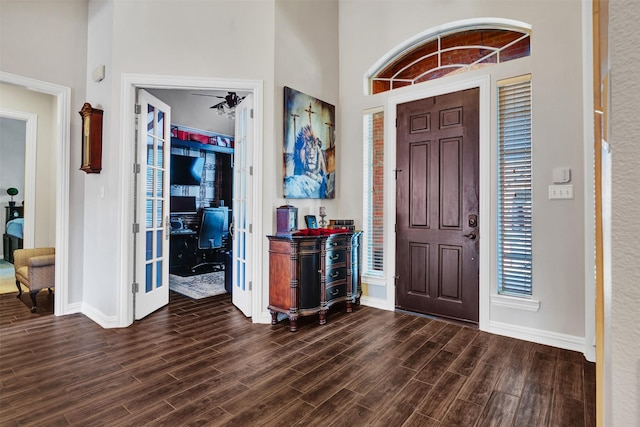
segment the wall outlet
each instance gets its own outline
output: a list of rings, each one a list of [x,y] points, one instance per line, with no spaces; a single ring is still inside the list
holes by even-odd
[[[549,185],[549,199],[574,199],[573,190],[573,184],[568,184],[566,185]]]

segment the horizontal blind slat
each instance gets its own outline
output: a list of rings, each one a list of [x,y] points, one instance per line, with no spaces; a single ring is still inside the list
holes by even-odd
[[[532,292],[532,252],[531,237],[532,233],[531,168],[531,81],[525,81],[499,87],[498,136],[499,140],[498,161],[499,165],[498,224],[498,259],[499,293],[520,296],[530,296]]]

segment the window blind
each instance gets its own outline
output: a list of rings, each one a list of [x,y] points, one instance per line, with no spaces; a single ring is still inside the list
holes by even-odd
[[[531,80],[530,75],[498,83],[498,167],[498,279],[499,293],[508,295],[530,297],[532,293],[532,172],[531,119]]]
[[[383,171],[384,165],[383,152],[384,146],[383,129],[384,113],[378,110],[365,113],[363,122],[364,148],[364,164],[363,195],[364,217],[365,221],[364,228],[363,250],[364,254],[364,268],[363,274],[371,276],[383,276],[384,246],[384,228],[383,224],[384,202],[384,176]]]

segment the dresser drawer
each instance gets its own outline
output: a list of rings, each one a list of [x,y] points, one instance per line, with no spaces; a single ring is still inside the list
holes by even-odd
[[[337,248],[346,248],[348,240],[346,235],[337,234],[329,237],[326,242],[326,247],[327,251]]]
[[[329,302],[333,300],[341,297],[345,297],[347,294],[347,285],[345,284],[341,284],[336,286],[327,287],[326,292],[326,301]]]
[[[332,268],[328,269],[326,275],[326,286],[330,286],[331,283],[334,282],[346,279],[346,267],[342,266],[343,267]]]
[[[346,249],[336,249],[334,250],[327,250],[326,255],[326,264],[328,269],[334,264],[342,263],[346,262]]]

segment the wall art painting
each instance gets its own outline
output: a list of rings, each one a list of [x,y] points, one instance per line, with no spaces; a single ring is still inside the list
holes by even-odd
[[[310,198],[331,199],[335,197],[335,106],[327,103],[288,87],[284,87],[284,158],[283,162],[284,192],[284,198]]]

